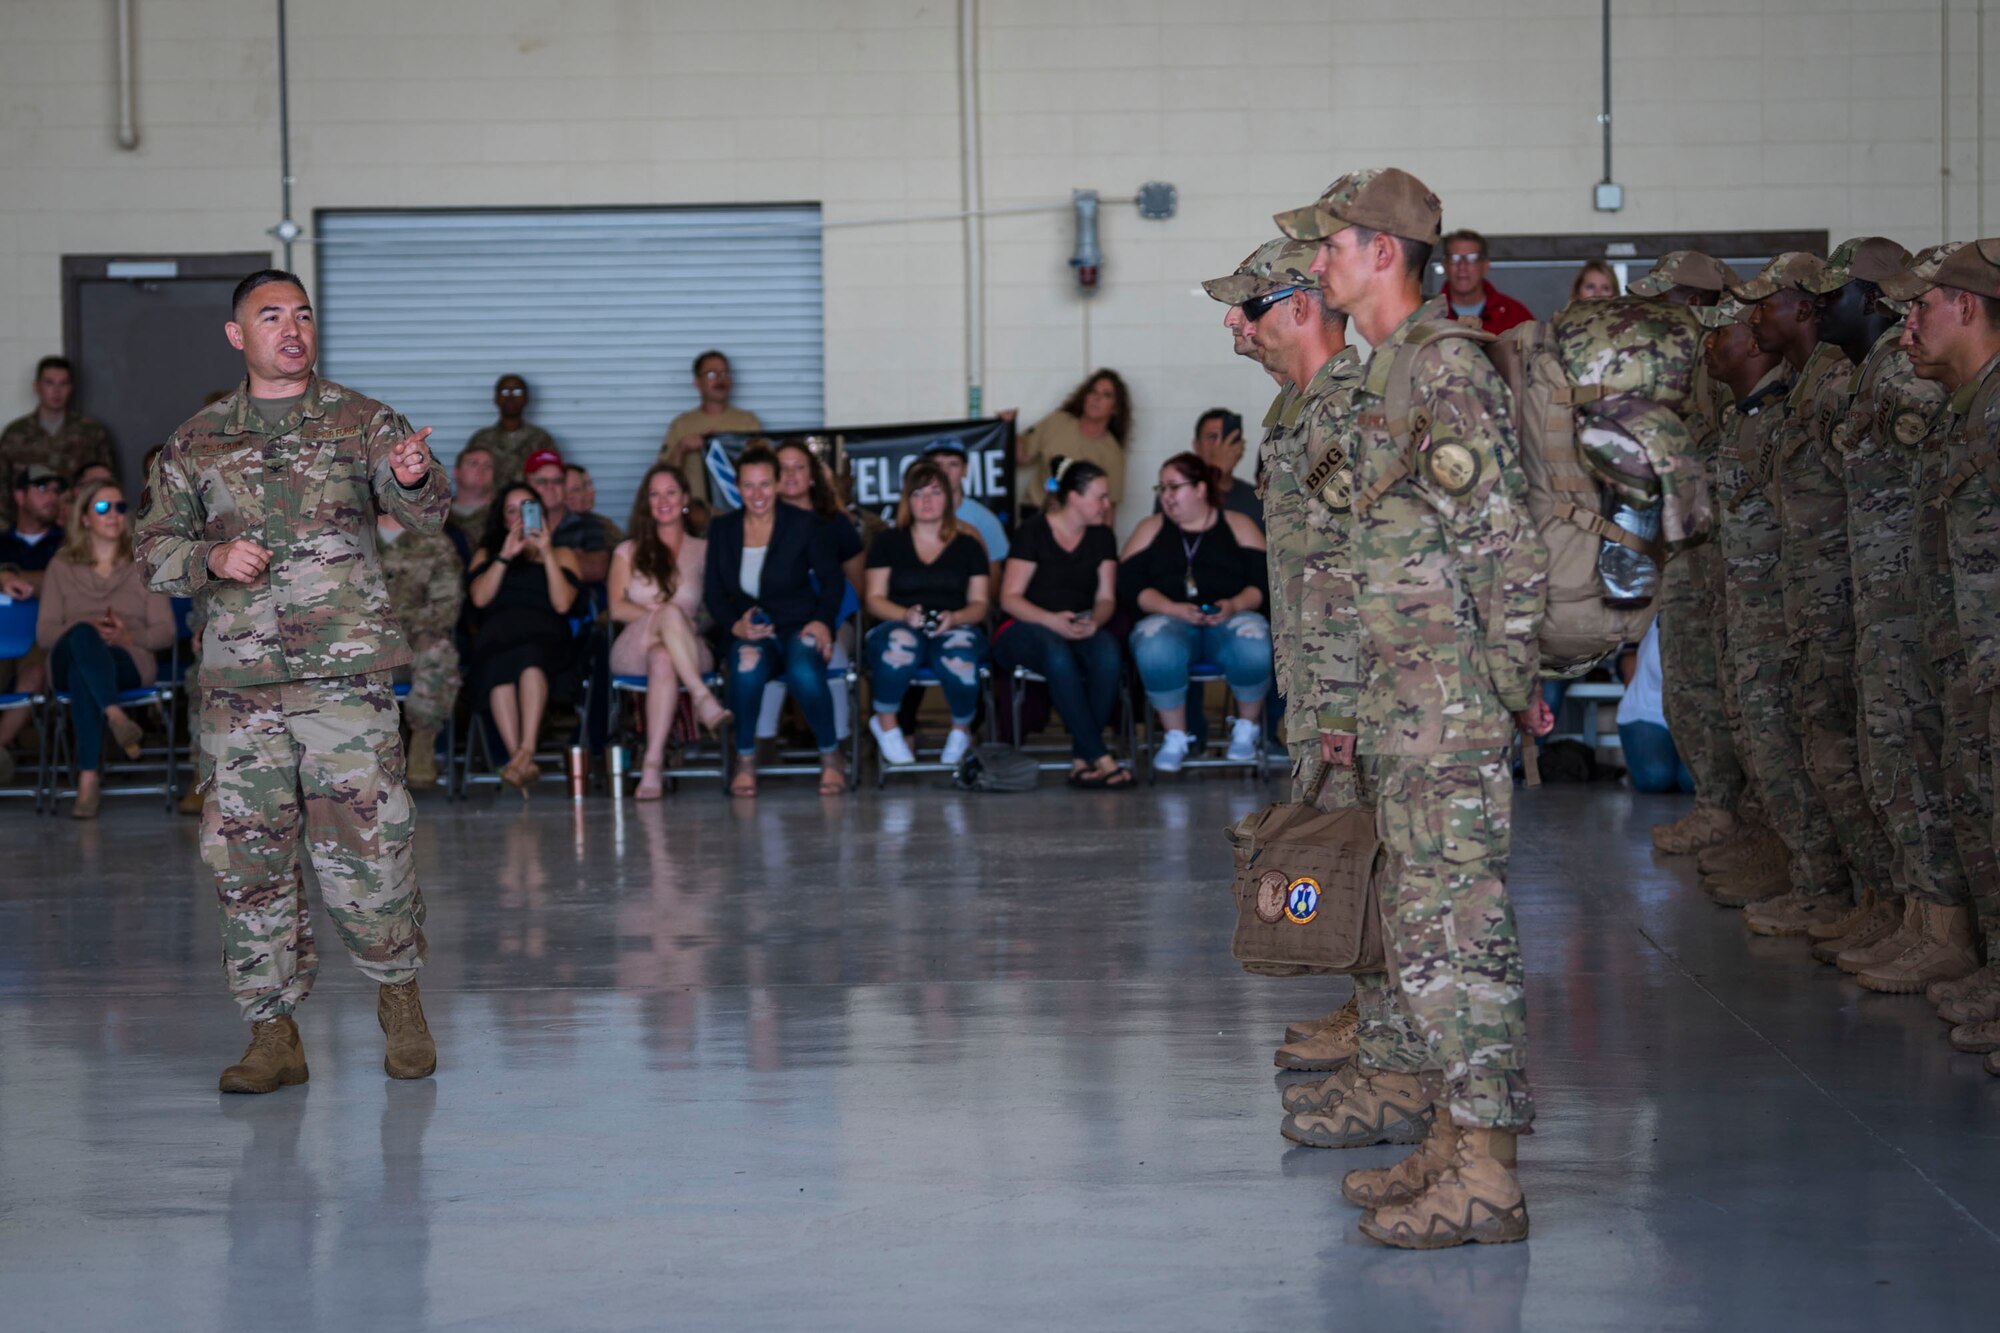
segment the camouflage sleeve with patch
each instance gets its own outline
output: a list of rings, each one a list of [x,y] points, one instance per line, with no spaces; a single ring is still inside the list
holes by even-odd
[[[427,534],[440,533],[450,512],[451,493],[447,475],[434,453],[429,455],[425,478],[415,487],[405,487],[396,477],[391,459],[396,445],[413,433],[407,420],[388,407],[381,407],[368,423],[363,435],[366,463],[376,502],[382,510],[407,528]]]

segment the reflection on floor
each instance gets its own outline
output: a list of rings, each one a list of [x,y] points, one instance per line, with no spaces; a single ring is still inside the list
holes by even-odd
[[[424,987],[443,1062],[435,1081],[398,1085],[383,1078],[371,996],[325,930],[326,975],[301,1015],[313,1081],[266,1098],[223,1098],[212,1089],[244,1037],[221,985],[214,909],[188,822],[127,804],[87,826],[0,810],[0,1302],[9,1328],[1098,1328],[1570,1329],[1846,1327],[1992,1328],[1991,1272],[2000,1256],[2000,1081],[1951,1051],[1924,1003],[1862,993],[1785,943],[1757,940],[1691,890],[1691,867],[1651,856],[1644,829],[1682,807],[1609,789],[1549,789],[1521,799],[1514,881],[1531,974],[1535,1082],[1544,1117],[1520,1153],[1536,1229],[1531,1244],[1426,1256],[1384,1251],[1359,1235],[1337,1177],[1398,1151],[1314,1152],[1282,1141],[1270,1050],[1285,1020],[1333,1007],[1345,985],[1249,979],[1228,960],[1223,824],[1266,799],[1258,788],[1211,779],[1127,794],[964,796],[921,785],[827,802],[779,782],[752,808],[691,791],[654,807],[546,799],[424,803],[422,862],[433,952]]]

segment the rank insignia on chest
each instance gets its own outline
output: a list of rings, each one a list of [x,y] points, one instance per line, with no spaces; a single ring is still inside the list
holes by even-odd
[[[1469,493],[1479,480],[1481,473],[1481,462],[1470,449],[1454,442],[1447,442],[1427,451],[1424,456],[1425,471],[1430,480],[1449,496],[1456,497]]]
[[[1913,446],[1920,442],[1927,433],[1929,425],[1920,414],[1914,411],[1904,411],[1895,417],[1892,428],[1893,433],[1897,441],[1906,446]]]

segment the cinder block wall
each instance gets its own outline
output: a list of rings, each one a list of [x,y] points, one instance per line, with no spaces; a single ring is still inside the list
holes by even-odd
[[[1260,417],[1271,383],[1229,353],[1215,307],[1196,288],[1270,235],[1270,213],[1308,200],[1344,168],[1392,162],[1416,171],[1446,199],[1447,221],[1496,232],[1825,227],[1833,236],[1880,230],[1913,245],[2000,229],[2000,172],[1981,171],[2000,101],[1978,95],[2000,41],[2000,14],[1982,26],[1972,0],[1618,0],[1615,26],[1616,170],[1629,206],[1613,220],[1590,210],[1599,170],[1599,5],[1575,0],[979,0],[985,186],[991,208],[1064,200],[1074,186],[1122,197],[1150,178],[1180,186],[1181,215],[1164,224],[1106,205],[1104,288],[1087,302],[1072,288],[1066,213],[997,217],[987,224],[987,402],[1039,416],[1094,362],[1123,370],[1138,402],[1129,504],[1141,502],[1155,462],[1184,444],[1195,413],[1217,403]],[[827,221],[943,213],[959,208],[958,7],[949,0],[347,0],[292,5],[295,215],[307,224],[315,207],[822,201]],[[140,148],[116,148],[113,4],[69,0],[7,0],[0,21],[0,412],[25,411],[32,359],[59,346],[61,254],[254,250],[278,216],[275,5],[267,0],[137,0]],[[832,229],[826,236],[827,416],[847,422],[950,416],[964,408],[963,240],[956,222]]]

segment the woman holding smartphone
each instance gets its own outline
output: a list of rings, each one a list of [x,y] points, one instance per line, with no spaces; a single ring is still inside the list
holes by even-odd
[[[526,794],[542,773],[534,758],[537,737],[552,691],[574,692],[576,684],[575,642],[567,617],[579,594],[580,570],[574,552],[552,546],[539,498],[528,484],[516,481],[504,490],[491,510],[485,535],[470,564],[470,600],[480,613],[470,655],[468,676],[475,698],[483,698],[510,756],[501,773],[502,781]]]

